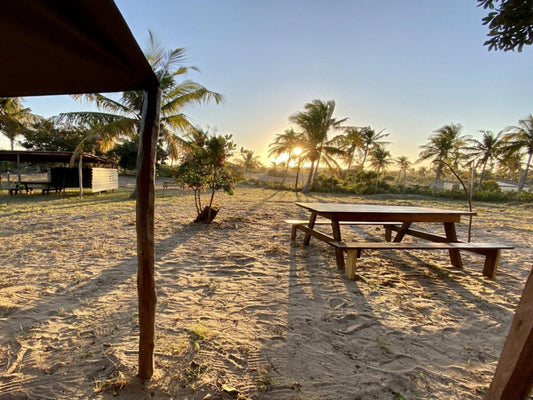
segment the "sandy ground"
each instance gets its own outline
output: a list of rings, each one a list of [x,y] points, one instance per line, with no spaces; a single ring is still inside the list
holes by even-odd
[[[138,331],[134,202],[127,199],[131,180],[115,193],[85,196],[83,200],[70,196],[0,196],[1,247],[2,273],[0,277],[0,399],[228,399],[481,399],[489,384],[527,276],[532,267],[533,207],[519,204],[475,204],[473,240],[502,242],[516,246],[516,250],[504,251],[496,280],[482,277],[483,257],[464,252],[464,270],[453,269],[445,252],[367,252],[360,261],[357,281],[348,281],[336,267],[333,250],[315,239],[305,248],[301,236],[291,245],[289,227],[282,221],[287,218],[305,218],[307,213],[294,205],[294,200],[380,203],[465,208],[461,202],[441,202],[409,198],[334,196],[274,191],[240,187],[233,197],[219,195],[222,208],[213,225],[192,224],[194,207],[191,195],[174,187],[164,190],[158,184],[156,214],[156,278],[158,286],[156,372],[151,382],[141,382],[136,378]],[[382,227],[345,227],[344,237],[375,239],[383,235]],[[466,224],[459,224],[459,238],[466,239]]]

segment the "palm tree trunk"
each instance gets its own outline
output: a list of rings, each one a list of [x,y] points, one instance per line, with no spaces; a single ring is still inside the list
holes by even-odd
[[[313,176],[315,160],[312,160],[312,162],[310,168],[309,175],[308,175],[306,183],[303,189],[302,190],[303,193],[309,193],[310,191],[312,176]]]
[[[301,156],[299,156],[298,161],[296,175],[295,186],[295,190],[297,190],[299,177],[300,173],[300,170]]]
[[[479,188],[481,188],[483,182],[486,166],[487,162],[486,160],[483,164],[482,170],[480,176],[479,184]]]
[[[470,187],[470,201],[474,200],[473,199],[475,182],[476,174],[476,169],[475,164],[476,163],[472,162],[471,180]],[[480,185],[481,187],[481,184]]]
[[[369,150],[365,149],[363,154],[363,158],[361,163],[360,170],[363,170],[364,169],[364,165],[367,157],[368,151]]]
[[[526,167],[518,188],[518,194],[522,190],[527,181],[527,177],[531,161],[533,155],[533,151],[528,154],[528,160],[526,164]]]
[[[286,166],[284,175],[282,180],[281,185],[283,185],[288,175],[289,166],[291,158],[291,154],[289,152],[289,157],[288,157]]]
[[[405,193],[406,185],[406,169],[404,169],[403,178],[402,193]]]
[[[316,182],[318,174],[320,162],[321,160],[321,155],[319,155],[314,172],[312,179],[312,183],[314,184]]]
[[[435,181],[434,188],[435,193],[437,190],[437,185],[440,175],[442,167],[442,165],[443,164],[439,163],[436,169]]]

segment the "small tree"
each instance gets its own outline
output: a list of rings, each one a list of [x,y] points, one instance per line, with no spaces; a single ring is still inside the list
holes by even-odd
[[[176,182],[193,190],[197,215],[195,222],[211,223],[219,211],[219,206],[214,204],[214,198],[216,191],[222,190],[232,196],[235,183],[235,172],[228,167],[227,161],[235,147],[231,135],[211,135],[199,129],[195,129],[191,135],[191,140],[187,145],[187,153],[182,164],[177,168],[175,176]],[[202,202],[201,193],[209,192],[209,200],[206,205]]]

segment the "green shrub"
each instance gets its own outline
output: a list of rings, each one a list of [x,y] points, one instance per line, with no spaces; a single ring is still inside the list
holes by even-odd
[[[194,196],[197,214],[196,222],[210,223],[219,211],[214,202],[215,191],[223,191],[232,196],[236,178],[235,170],[229,167],[227,160],[235,148],[231,135],[211,135],[199,129],[194,132],[192,141],[187,144],[189,151],[184,161],[175,171],[175,180],[184,187],[191,188],[194,192]],[[204,205],[201,194],[207,192],[208,202]]]
[[[172,177],[174,176],[176,172],[176,168],[165,165],[162,165],[157,168],[157,176],[162,177]]]

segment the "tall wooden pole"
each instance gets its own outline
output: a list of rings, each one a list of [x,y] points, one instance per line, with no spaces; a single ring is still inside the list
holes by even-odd
[[[527,281],[520,301],[515,312],[509,333],[506,340],[491,384],[484,398],[486,400],[520,400],[528,398],[533,386],[533,272],[532,270]]]
[[[83,169],[82,165],[83,153],[80,153],[78,161],[78,169],[79,189],[79,194],[80,200],[83,196]]]
[[[153,376],[154,366],[155,322],[156,296],[154,272],[155,259],[154,222],[155,190],[155,172],[156,150],[159,131],[159,124],[161,92],[159,88],[155,87],[145,91],[139,143],[139,149],[137,161],[137,181],[136,220],[138,267],[137,284],[138,294],[140,338],[139,343],[139,370],[138,374],[141,379],[149,379]]]

